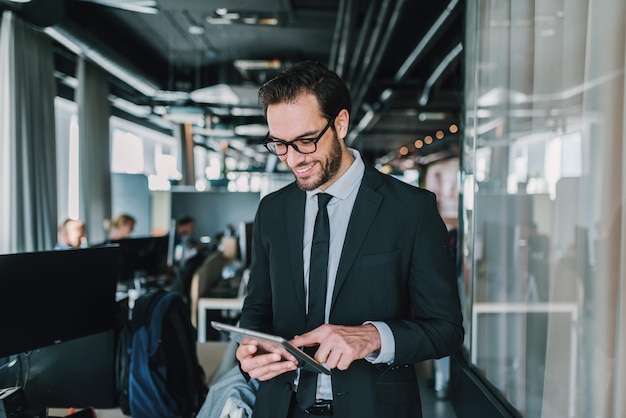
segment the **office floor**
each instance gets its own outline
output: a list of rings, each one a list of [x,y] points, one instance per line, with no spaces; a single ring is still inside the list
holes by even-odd
[[[456,418],[456,415],[449,400],[447,399],[442,400],[437,398],[436,394],[431,384],[429,384],[424,378],[420,378],[419,381],[420,390],[422,405],[422,415],[426,418]]]

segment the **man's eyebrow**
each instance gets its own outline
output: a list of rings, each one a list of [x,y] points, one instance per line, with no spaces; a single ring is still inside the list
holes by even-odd
[[[283,142],[287,142],[300,139],[307,139],[315,137],[316,133],[320,132],[318,131],[307,131],[294,138],[290,140],[286,140],[279,138],[275,137],[270,133],[268,133],[268,138],[270,138],[273,140],[281,141]]]

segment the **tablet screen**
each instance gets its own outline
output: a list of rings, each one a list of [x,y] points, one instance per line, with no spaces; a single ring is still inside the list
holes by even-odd
[[[212,327],[229,335],[230,338],[240,343],[245,338],[252,338],[258,341],[261,348],[267,352],[286,352],[295,357],[298,362],[299,367],[303,368],[309,371],[318,373],[331,374],[331,370],[326,366],[318,362],[313,358],[298,348],[294,346],[282,337],[221,323],[214,321],[211,322]]]

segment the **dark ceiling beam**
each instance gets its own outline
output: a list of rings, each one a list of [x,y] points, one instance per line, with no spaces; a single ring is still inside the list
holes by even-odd
[[[416,66],[420,57],[426,50],[429,45],[434,41],[438,34],[441,34],[446,26],[446,22],[449,22],[454,14],[459,3],[459,0],[451,0],[447,7],[437,19],[413,50],[398,70],[393,79],[397,81],[403,80]]]
[[[429,45],[434,41],[438,33],[442,31],[456,11],[459,0],[451,0],[447,7],[437,19],[399,68],[394,77],[394,82],[400,82],[404,80],[415,67],[418,61],[426,50]],[[379,113],[384,111],[386,105],[397,93],[393,90],[389,88],[382,92],[378,102],[378,108],[376,112],[374,109],[369,108],[355,127],[346,138],[346,144],[350,146],[354,144],[360,133],[369,130],[377,123],[380,118]]]
[[[157,83],[153,82],[147,75],[141,74],[139,70],[132,68],[130,64],[118,54],[110,48],[103,44],[68,20],[65,20],[58,24],[44,29],[47,34],[56,41],[77,55],[86,59],[103,69],[103,70],[147,97],[154,97],[158,94],[159,90]]]
[[[424,106],[428,103],[431,89],[440,79],[445,72],[454,62],[458,60],[463,49],[463,44],[460,42],[454,46],[450,52],[446,55],[426,81],[421,95],[418,101],[420,105]]]
[[[335,71],[340,77],[343,77],[346,63],[346,57],[349,44],[351,40],[351,35],[353,27],[353,23],[354,11],[355,9],[353,0],[341,0],[339,7],[337,22],[337,26],[334,32],[334,36],[333,43],[331,47],[331,54],[329,62],[329,67]]]
[[[388,50],[388,46],[393,34],[397,27],[398,21],[400,18],[402,9],[405,4],[405,0],[398,0],[396,3],[389,19],[386,23],[386,29],[377,48],[371,64],[367,65],[364,65],[364,72],[357,86],[357,91],[353,98],[353,107],[357,112],[360,107],[376,73],[378,70],[384,54]]]
[[[379,42],[383,28],[387,22],[388,12],[391,6],[392,0],[384,0],[379,10],[376,22],[369,38],[369,42],[366,49],[363,58],[359,64],[359,73],[354,74],[353,78],[349,81],[349,85],[353,92],[353,96],[355,97],[357,90],[358,92],[365,83],[364,79],[368,70],[372,65],[376,48],[380,51]],[[353,109],[359,110],[355,105],[355,101],[353,99]],[[367,28],[363,27],[361,31],[367,31]]]
[[[371,0],[369,3],[363,23],[357,39],[356,44],[352,52],[352,56],[350,58],[350,66],[348,72],[342,76],[349,86],[353,84],[353,80],[359,65],[360,65],[362,55],[364,50],[365,42],[369,34],[369,30],[365,29],[371,27],[374,11],[379,9],[379,0]]]

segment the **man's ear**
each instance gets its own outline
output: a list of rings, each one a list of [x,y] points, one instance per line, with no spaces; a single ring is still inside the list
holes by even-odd
[[[347,135],[349,124],[350,115],[346,109],[342,109],[338,114],[335,119],[335,127],[338,137],[344,139]]]

